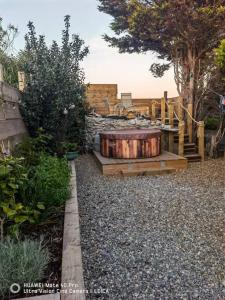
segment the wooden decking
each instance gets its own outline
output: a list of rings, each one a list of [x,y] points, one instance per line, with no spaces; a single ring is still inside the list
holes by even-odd
[[[164,151],[161,155],[153,158],[143,159],[116,159],[106,158],[102,156],[99,152],[94,151],[94,155],[98,164],[103,175],[114,175],[135,176],[140,175],[138,176],[145,175],[161,175],[175,172],[187,169],[187,159],[169,152]]]

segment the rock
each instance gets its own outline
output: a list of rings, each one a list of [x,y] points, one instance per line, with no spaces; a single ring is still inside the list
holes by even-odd
[[[91,151],[96,148],[95,147],[96,145],[95,141],[96,141],[95,137],[101,132],[107,130],[111,130],[129,128],[150,128],[151,126],[150,121],[143,118],[137,118],[132,120],[128,120],[120,118],[116,119],[117,118],[104,118],[100,116],[96,116],[96,115],[97,114],[93,113],[90,115],[86,116],[85,125],[86,147],[86,151]]]
[[[136,125],[136,120],[134,119],[129,121],[128,120],[128,124],[132,125]]]

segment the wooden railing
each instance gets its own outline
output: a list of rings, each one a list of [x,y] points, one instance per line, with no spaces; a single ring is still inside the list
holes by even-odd
[[[201,157],[201,160],[204,161],[205,146],[204,139],[204,121],[196,121],[193,117],[193,105],[188,103],[187,109],[184,105],[183,97],[179,97],[176,101],[172,100],[168,100],[167,95],[165,91],[164,96],[161,100],[161,109],[160,111],[161,115],[160,117],[162,125],[166,125],[166,119],[168,120],[169,124],[168,124],[170,129],[174,129],[174,121],[177,120],[178,124],[178,134],[179,138],[178,147],[178,153],[180,156],[184,156],[185,134],[186,132],[188,135],[189,143],[193,143],[194,139],[193,132],[194,123],[197,127],[197,135],[196,140],[197,138],[198,153]],[[156,119],[156,102],[152,102],[152,106],[151,109],[152,113],[151,117],[153,120]],[[172,148],[171,144],[173,143],[173,136],[174,132],[169,134],[169,140],[170,148]]]

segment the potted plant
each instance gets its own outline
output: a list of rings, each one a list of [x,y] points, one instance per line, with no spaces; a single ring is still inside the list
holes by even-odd
[[[75,143],[71,143],[65,142],[61,144],[63,145],[62,146],[63,152],[65,156],[69,161],[73,160],[78,157],[79,153],[78,149],[78,145]]]

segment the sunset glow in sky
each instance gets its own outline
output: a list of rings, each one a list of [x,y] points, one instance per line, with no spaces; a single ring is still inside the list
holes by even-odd
[[[133,97],[159,97],[163,96],[164,89],[168,91],[170,96],[176,96],[177,94],[173,78],[173,70],[169,71],[162,79],[155,79],[149,71],[150,64],[156,61],[156,56],[150,53],[144,55],[132,54],[119,54],[117,49],[109,47],[102,37],[105,32],[110,33],[109,26],[110,20],[110,16],[100,13],[97,8],[98,0],[4,0],[0,0],[1,8],[1,16],[6,24],[11,23],[18,27],[19,34],[15,41],[15,47],[16,51],[24,47],[24,36],[27,31],[27,24],[29,20],[34,22],[38,34],[44,34],[48,43],[52,40],[60,41],[60,35],[63,28],[63,17],[67,14],[71,15],[71,33],[78,33],[90,48],[90,54],[85,60],[82,65],[86,75],[86,82],[95,83],[117,83],[119,88],[119,92],[132,92]]]

